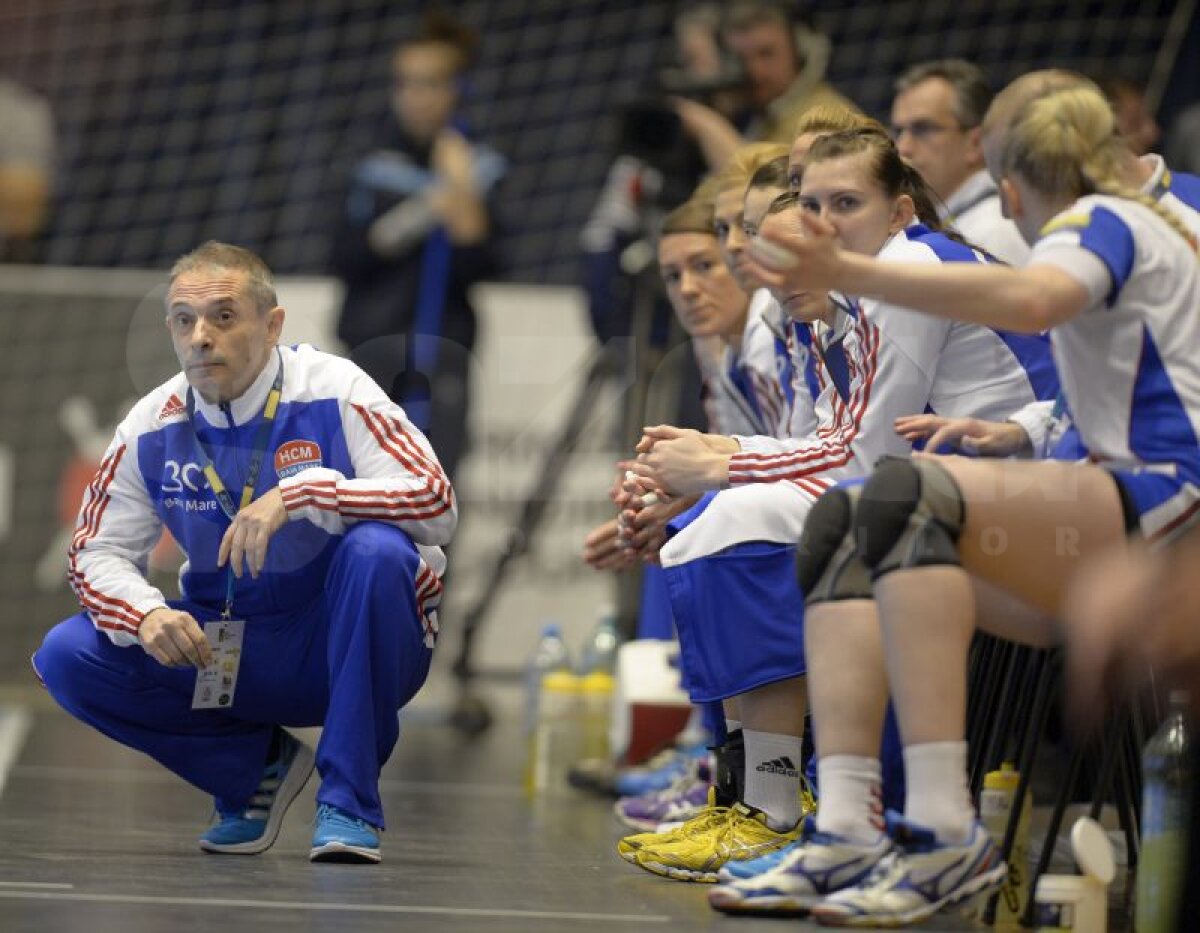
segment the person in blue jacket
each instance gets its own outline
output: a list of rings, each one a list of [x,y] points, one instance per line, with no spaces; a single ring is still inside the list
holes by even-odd
[[[458,515],[453,491],[426,438],[378,385],[353,363],[309,348],[280,346],[283,319],[270,272],[257,256],[237,246],[209,242],[178,260],[170,275],[165,319],[182,371],[141,399],[121,423],[84,498],[69,553],[69,578],[83,611],[52,628],[32,660],[39,678],[63,709],[121,743],[143,752],[214,798],[217,820],[199,840],[206,852],[255,854],[273,845],[286,810],[316,767],[321,778],[311,860],[380,861],[378,832],[385,826],[377,779],[399,736],[398,712],[424,684],[437,634],[444,554]],[[185,552],[179,599],[169,600],[145,577],[148,555],[165,527]],[[285,731],[287,727],[325,727],[315,751]]]

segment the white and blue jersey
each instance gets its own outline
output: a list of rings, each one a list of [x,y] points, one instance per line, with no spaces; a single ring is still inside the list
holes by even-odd
[[[1191,522],[1200,508],[1200,364],[1200,269],[1195,250],[1195,236],[1188,242],[1145,205],[1105,194],[1083,197],[1045,225],[1030,262],[1060,268],[1086,288],[1092,301],[1082,314],[1052,330],[1052,340],[1067,403],[1089,458],[1117,473],[1138,511],[1142,532],[1150,539],[1160,538]]]
[[[760,434],[776,437],[788,437],[795,388],[787,327],[782,310],[764,288],[753,293],[749,303],[742,337],[737,346],[725,344],[718,364],[706,376],[706,411],[711,432],[727,435]],[[806,400],[811,410],[811,395]]]
[[[1040,458],[1052,457],[1063,460],[1080,460],[1088,455],[1071,420],[1065,400],[1061,398],[1053,402],[1041,402],[1032,404],[1013,414],[1007,419],[1020,425],[1029,437],[1034,456]],[[1141,157],[1140,162],[1151,171],[1140,191],[1154,198],[1171,211],[1190,229],[1194,236],[1200,238],[1200,176],[1171,172],[1160,155],[1150,154]]]
[[[817,497],[836,480],[866,474],[881,455],[907,456],[912,450],[894,431],[895,418],[930,410],[949,417],[966,416],[998,420],[1035,399],[1053,399],[1059,390],[1047,339],[1040,336],[1019,335],[937,318],[870,298],[844,302],[837,329],[822,329],[818,339],[826,362],[821,367],[821,394],[816,403],[818,426],[811,435],[783,442],[767,437],[737,437],[742,449],[730,459],[730,485],[790,481]],[[984,261],[979,253],[923,226],[914,225],[890,238],[877,256],[887,261],[930,262]],[[845,385],[829,377],[828,361],[836,348],[845,359]]]
[[[449,541],[458,512],[453,492],[426,438],[371,379],[351,362],[302,346],[273,352],[263,372],[241,397],[218,407],[196,396],[194,421],[189,425],[186,377],[181,373],[141,399],[121,424],[83,501],[69,556],[71,586],[95,625],[117,645],[135,645],[141,618],[168,601],[144,576],[150,552],[165,526],[188,558],[179,575],[183,599],[219,610],[225,602],[228,571],[216,565],[219,544],[230,523],[206,481],[194,439],[198,435],[211,454],[216,471],[236,499],[244,483],[268,393],[282,365],[282,393],[258,477],[255,500],[278,486],[290,520],[271,539],[263,571],[256,580],[246,574],[236,583],[232,609],[240,618],[287,615],[319,602],[327,568],[336,545],[349,526],[364,521],[382,522],[403,530],[417,546],[421,561],[414,582],[430,648],[436,634],[436,612],[445,560],[439,546]]]

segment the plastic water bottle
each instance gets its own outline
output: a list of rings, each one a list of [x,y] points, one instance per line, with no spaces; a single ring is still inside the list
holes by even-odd
[[[609,735],[615,686],[615,671],[619,642],[614,609],[606,606],[599,612],[597,621],[583,649],[580,670],[580,695],[583,732],[582,752],[585,759],[606,759],[610,757],[610,742]]]
[[[568,670],[555,670],[543,676],[539,693],[537,719],[530,747],[528,791],[532,794],[566,787],[569,768],[578,760],[582,747],[580,678]]]
[[[1031,809],[1030,794],[1026,793],[1023,799],[1015,837],[1008,861],[1008,875],[997,900],[994,924],[994,929],[1017,929],[1021,927],[1020,918],[1029,895],[1030,874],[1028,862],[1029,828]],[[1003,844],[1021,775],[1012,763],[1004,762],[999,770],[988,773],[984,780],[984,788],[980,798],[980,811],[981,819],[997,847]]]
[[[571,670],[570,656],[559,623],[549,622],[544,625],[538,641],[526,664],[525,673],[525,717],[524,724],[526,736],[530,736],[536,724],[538,700],[543,677],[551,672]]]
[[[614,675],[598,669],[580,678],[580,695],[583,721],[582,754],[585,759],[607,759],[611,757],[610,731],[615,688]]]
[[[1135,930],[1139,933],[1167,933],[1176,929],[1176,916],[1187,858],[1187,840],[1192,773],[1189,748],[1188,721],[1189,698],[1186,691],[1172,691],[1167,718],[1145,746],[1142,754],[1143,786],[1141,847],[1136,882]]]
[[[524,733],[527,751],[524,781],[527,790],[535,790],[535,762],[540,750],[536,746],[543,705],[542,693],[545,680],[552,674],[564,674],[574,680],[569,653],[559,625],[553,621],[544,625],[536,645],[526,664],[525,675],[525,692]]]
[[[597,672],[602,672],[612,676],[615,672],[617,651],[619,646],[619,640],[616,624],[616,615],[612,607],[606,607],[600,611],[596,623],[584,647],[581,659],[580,674],[585,676]]]

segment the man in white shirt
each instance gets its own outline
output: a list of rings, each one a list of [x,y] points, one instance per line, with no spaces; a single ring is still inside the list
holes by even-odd
[[[994,94],[980,69],[967,61],[952,59],[922,63],[907,70],[896,82],[891,117],[892,129],[900,155],[918,170],[941,200],[938,213],[969,241],[1011,265],[1022,265],[1030,252],[1013,223],[1002,216],[998,192],[984,165],[981,123]]]

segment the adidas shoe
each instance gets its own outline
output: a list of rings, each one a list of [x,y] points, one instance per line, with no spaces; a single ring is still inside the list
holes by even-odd
[[[718,873],[718,883],[728,883],[753,877],[774,869],[791,852],[802,843],[803,839],[798,839],[788,845],[747,861],[732,861],[725,864]],[[817,809],[817,802],[806,779],[802,778],[801,797],[801,817],[802,821],[815,816]]]
[[[825,925],[861,927],[892,927],[920,923],[941,909],[1001,886],[1007,874],[1007,867],[983,826],[976,820],[970,840],[964,845],[950,845],[939,842],[930,830],[908,823],[899,817],[892,817],[890,829],[897,848],[878,863],[874,872],[860,884],[832,894],[812,911],[817,920]]]
[[[614,812],[618,819],[631,828],[645,832],[659,831],[687,821],[701,813],[709,804],[710,771],[703,759],[697,759],[687,772],[669,787],[663,790],[639,796],[622,798],[614,804]]]
[[[307,782],[314,768],[315,756],[313,750],[280,729],[280,751],[278,757],[264,770],[262,778],[246,809],[240,812],[220,814],[220,820],[200,837],[199,846],[204,852],[225,854],[258,854],[269,848],[276,841],[286,811]]]
[[[613,785],[619,797],[640,796],[647,793],[664,790],[689,771],[694,761],[707,755],[707,747],[702,744],[668,748],[653,757],[643,765],[622,769],[616,775]]]
[[[729,809],[727,819],[712,825],[707,830],[686,836],[674,842],[653,846],[644,846],[635,852],[635,863],[646,870],[677,880],[716,883],[718,870],[729,861],[745,861],[785,846],[798,837],[802,823],[790,830],[779,832],[767,825],[766,813],[740,802]]]
[[[731,913],[807,914],[832,892],[863,882],[891,849],[891,841],[882,833],[876,845],[864,846],[851,843],[841,837],[816,831],[812,819],[806,823],[805,835],[796,843],[786,849],[773,868],[755,876],[719,885],[709,893],[709,904],[719,911]]]
[[[659,831],[645,832],[624,837],[618,843],[618,853],[624,860],[637,865],[636,853],[645,847],[656,847],[673,844],[687,838],[697,835],[709,833],[715,827],[722,825],[730,818],[731,808],[716,805],[716,791],[711,786],[708,790],[708,803],[697,815],[678,825]]]
[[[378,834],[375,828],[366,822],[332,805],[320,804],[317,811],[316,824],[309,857],[312,862],[378,863],[381,859]]]

